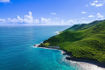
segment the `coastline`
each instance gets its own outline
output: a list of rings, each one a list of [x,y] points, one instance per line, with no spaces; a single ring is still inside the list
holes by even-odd
[[[82,62],[70,60],[69,62],[72,64],[77,65],[83,70],[105,70],[105,68],[100,67],[94,64],[89,63],[85,62]]]
[[[71,54],[68,54],[67,52],[58,48],[53,48],[52,47],[50,48],[50,47],[47,47],[47,48],[46,47],[41,47],[38,45],[38,46],[36,46],[36,47],[38,47],[38,48],[43,48],[43,49],[52,49],[52,50],[58,50],[61,51],[61,53],[62,55],[66,55],[65,59],[66,59],[67,62],[69,62],[70,64],[72,64],[72,65],[76,65],[81,68],[80,69],[82,69],[82,70],[105,70],[105,67],[101,64],[93,60],[86,60],[86,59],[77,59],[77,58],[72,58],[72,57],[70,57]],[[34,46],[35,47],[35,46]]]

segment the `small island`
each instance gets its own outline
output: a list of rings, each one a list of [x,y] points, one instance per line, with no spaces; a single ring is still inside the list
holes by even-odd
[[[65,51],[68,56],[67,58],[66,56],[66,59],[71,60],[86,62],[95,64],[96,65],[103,67],[105,67],[105,20],[100,20],[102,21],[95,21],[91,23],[87,24],[81,24],[75,25],[65,30],[59,34],[56,35],[50,38],[39,45],[39,47],[51,48],[58,49]]]

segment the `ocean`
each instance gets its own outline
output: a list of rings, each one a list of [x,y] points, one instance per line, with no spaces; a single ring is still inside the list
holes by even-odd
[[[70,65],[69,63],[65,61],[64,57],[59,50],[45,49],[41,48],[37,48],[33,47],[34,44],[38,44],[42,42],[52,36],[56,35],[57,30],[58,31],[62,31],[67,28],[69,27],[67,26],[1,26],[0,29],[0,70],[78,70],[78,66],[74,65]]]

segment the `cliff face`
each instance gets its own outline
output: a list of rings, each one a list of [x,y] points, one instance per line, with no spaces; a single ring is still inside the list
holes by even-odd
[[[52,37],[40,44],[40,46],[48,47],[49,46],[60,46],[60,49],[67,51],[68,53],[72,53],[72,57],[77,58],[92,59],[97,61],[101,63],[105,63],[105,22],[104,20],[102,21],[96,21],[89,24],[86,24],[76,25],[72,27],[65,30],[58,35]]]

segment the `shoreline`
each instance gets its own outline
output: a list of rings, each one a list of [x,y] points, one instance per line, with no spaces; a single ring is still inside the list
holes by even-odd
[[[81,70],[105,70],[105,68],[100,67],[94,64],[89,63],[85,62],[74,61],[72,60],[66,60],[71,63],[70,64],[76,65],[80,67]]]
[[[69,56],[72,54],[68,54],[66,51],[56,48],[54,48],[50,47],[52,48],[47,47],[49,48],[43,47],[41,47],[37,46],[37,48],[49,49],[53,50],[57,50],[61,51],[62,56],[63,55],[66,55],[65,59],[67,59],[65,60],[71,64],[71,65],[75,65],[79,66],[82,70],[105,70],[105,67],[101,64],[100,63],[95,61],[96,60],[91,60],[79,58],[80,59],[76,58],[73,58]],[[34,47],[35,47],[35,46],[34,45]]]

